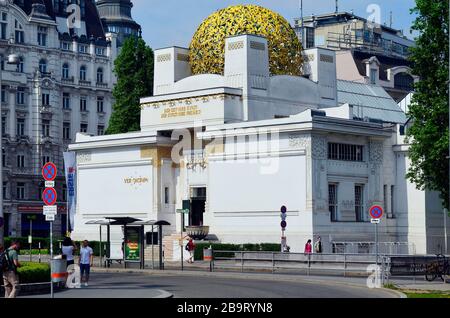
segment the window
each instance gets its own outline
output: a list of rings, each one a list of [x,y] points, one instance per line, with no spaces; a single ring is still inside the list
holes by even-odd
[[[98,68],[97,73],[97,82],[99,83],[103,83],[104,78],[103,77],[103,70],[102,68]]]
[[[7,189],[8,183],[5,181],[3,181],[3,198],[6,199],[7,199]]]
[[[71,43],[69,42],[61,42],[61,49],[64,51],[71,51]]]
[[[16,20],[15,21],[15,42],[21,44],[25,43],[24,42],[24,33],[22,25]]]
[[[2,103],[6,103],[8,102],[7,93],[7,87],[6,85],[2,85],[1,88],[1,101]]]
[[[3,55],[0,55],[0,67],[3,72],[5,69],[5,60]]]
[[[331,221],[334,222],[338,221],[338,205],[337,188],[337,184],[329,184],[329,210],[331,218]]]
[[[396,209],[395,204],[396,203],[395,200],[395,186],[392,185],[391,188],[391,198],[390,196],[391,204],[391,214],[392,218],[395,218],[395,213]]]
[[[85,96],[81,96],[80,99],[80,111],[82,112],[86,112],[87,110],[87,97]]]
[[[25,119],[23,118],[18,118],[17,121],[17,136],[25,136]]]
[[[169,204],[169,199],[170,201],[169,194],[169,187],[165,187],[164,198],[164,202],[165,204]]]
[[[88,46],[83,44],[79,44],[79,53],[86,54],[88,53]]]
[[[364,222],[366,219],[365,215],[364,200],[364,186],[362,185],[355,185],[355,207],[356,221],[359,222]]]
[[[62,72],[62,78],[65,79],[69,79],[69,66],[66,62],[64,65],[63,63]]]
[[[102,125],[98,125],[97,130],[97,135],[101,136],[104,135],[105,127]]]
[[[23,155],[17,155],[17,167],[20,168],[24,168],[25,166],[25,156]]]
[[[86,81],[86,79],[87,71],[86,66],[81,66],[80,69],[80,80],[82,81]]]
[[[332,160],[348,161],[363,162],[364,157],[363,154],[364,150],[364,146],[356,145],[345,144],[329,143],[328,146],[328,160]]]
[[[385,212],[389,211],[388,210],[387,208],[388,202],[387,187],[389,186],[385,185],[383,187],[383,200],[384,204],[383,207]]]
[[[43,166],[48,163],[52,161],[51,160],[50,156],[46,155],[45,155],[43,156],[42,157],[42,166]]]
[[[105,52],[106,52],[105,48],[101,47],[96,47],[96,55],[100,56],[104,56],[106,55]]]
[[[3,137],[6,134],[7,130],[7,118],[3,116],[1,118],[1,124],[2,128],[1,131]]]
[[[67,186],[68,185],[64,184],[62,186],[62,197],[64,201],[67,201]]]
[[[25,103],[25,88],[23,87],[19,87],[17,88],[16,97],[16,104],[19,105],[24,105]]]
[[[38,45],[43,46],[47,46],[47,29],[46,27],[38,26]]]
[[[49,106],[50,104],[50,94],[46,93],[42,93],[41,97],[42,105],[43,106]]]
[[[45,59],[41,59],[39,62],[39,71],[42,73],[47,73],[47,61]]]
[[[16,72],[23,73],[24,73],[24,59],[23,57],[19,57],[19,63],[16,67]]]
[[[376,84],[377,82],[378,71],[375,69],[370,69],[370,84]]]
[[[7,166],[6,163],[6,152],[4,148],[2,148],[2,167],[6,167]]]
[[[19,182],[18,181],[16,191],[17,199],[21,200],[25,199],[25,183]]]
[[[97,97],[97,112],[99,113],[103,113],[104,111],[104,97]]]
[[[88,128],[88,124],[84,123],[81,123],[80,128],[80,132],[83,133],[87,133]]]
[[[63,93],[63,109],[70,109],[70,93]]]
[[[4,40],[8,39],[6,38],[7,28],[7,13],[5,12],[1,12],[0,29],[0,39]]]
[[[407,91],[413,91],[414,89],[414,80],[412,76],[406,73],[399,73],[394,76],[394,86],[395,88]]]
[[[68,122],[64,122],[63,125],[63,138],[64,140],[68,140],[72,139],[70,137],[70,123]]]
[[[45,137],[49,137],[50,135],[50,120],[42,120],[42,135]]]

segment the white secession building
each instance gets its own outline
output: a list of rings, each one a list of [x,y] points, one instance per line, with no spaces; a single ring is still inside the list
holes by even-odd
[[[81,133],[69,148],[77,153],[78,175],[78,196],[74,238],[98,240],[98,227],[85,224],[106,217],[127,216],[145,220],[167,220],[172,224],[163,235],[181,233],[181,221],[176,209],[182,209],[182,200],[191,200],[191,212],[185,224],[210,226],[210,235],[225,243],[279,243],[281,234],[280,221],[280,206],[285,205],[288,209],[287,242],[293,252],[303,252],[304,243],[321,235],[326,252],[338,252],[348,242],[374,242],[374,229],[368,215],[368,208],[375,203],[384,205],[386,212],[380,226],[380,242],[408,242],[408,252],[422,254],[440,252],[444,244],[443,213],[437,194],[419,191],[404,177],[409,165],[408,148],[400,131],[406,120],[405,113],[380,86],[336,80],[335,51],[315,48],[305,51],[304,77],[284,76],[270,76],[266,38],[250,35],[242,35],[226,39],[224,75],[191,75],[187,48],[172,47],[155,51],[155,96],[142,99],[141,131],[122,135],[92,137]],[[171,153],[180,153],[179,136],[184,135],[184,144],[190,143],[188,132],[195,133],[194,150],[183,150],[180,163]],[[114,229],[113,239],[119,245],[122,238],[121,229]],[[358,252],[367,252],[368,247],[361,243]]]

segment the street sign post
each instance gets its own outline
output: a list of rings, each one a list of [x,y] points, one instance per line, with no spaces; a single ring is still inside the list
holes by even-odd
[[[378,226],[381,222],[384,212],[382,207],[378,205],[375,205],[370,208],[369,213],[372,219],[371,218],[371,223],[376,225],[375,226],[375,232],[376,256],[377,264],[379,264],[379,245],[378,230]]]
[[[42,198],[45,205],[43,208],[43,213],[45,216],[46,221],[50,222],[50,271],[53,272],[52,268],[53,260],[53,222],[55,221],[57,213],[57,206],[55,206],[57,199],[57,193],[55,189],[54,190],[55,184],[54,180],[55,180],[57,176],[57,168],[55,164],[51,162],[44,164],[42,171],[42,175],[45,181],[45,185],[46,189],[43,191]],[[51,298],[54,298],[53,283],[53,278],[50,285],[51,287]]]

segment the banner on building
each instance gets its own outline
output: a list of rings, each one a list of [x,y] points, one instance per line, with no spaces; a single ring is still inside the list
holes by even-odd
[[[65,152],[64,155],[65,174],[67,187],[67,212],[68,212],[67,216],[70,221],[68,232],[72,232],[74,229],[74,219],[76,211],[76,179],[77,175],[76,158],[76,152]]]

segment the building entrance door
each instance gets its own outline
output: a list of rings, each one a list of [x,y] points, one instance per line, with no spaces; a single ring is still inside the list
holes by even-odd
[[[205,212],[206,196],[206,188],[192,188],[191,205],[190,222],[190,226],[203,226],[203,216]]]

